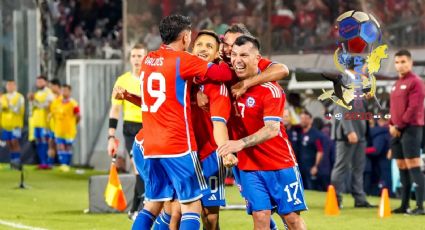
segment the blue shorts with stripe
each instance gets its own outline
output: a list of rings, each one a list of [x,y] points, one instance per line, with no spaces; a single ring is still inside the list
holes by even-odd
[[[304,197],[304,190],[300,174],[297,166],[280,170],[266,171],[248,171],[240,170],[240,178],[243,190],[243,195],[247,202],[247,210],[250,215],[252,211],[271,210],[276,207],[277,213],[281,215],[293,212],[307,210],[307,208]]]
[[[47,128],[43,128],[35,127],[34,130],[34,137],[37,139],[48,139],[49,137],[49,130]]]
[[[132,147],[131,153],[133,156],[134,163],[137,171],[141,177],[142,175],[144,160],[143,151],[141,143],[139,142],[135,139],[135,140]]]
[[[72,145],[73,143],[73,139],[68,139],[56,137],[55,139],[55,143],[58,145]]]
[[[16,140],[21,138],[22,133],[20,128],[16,128],[12,130],[4,130],[4,128],[1,132],[1,140],[6,141]]]
[[[133,151],[136,168],[144,181],[145,185],[145,200],[150,201],[165,201],[177,199],[182,203],[188,203],[200,199],[205,194],[209,192],[209,190],[204,177],[196,152],[189,153],[183,156],[167,158],[143,158],[143,149],[142,145],[135,142],[133,146]]]
[[[221,158],[215,151],[206,158],[201,162],[202,169],[208,185],[210,191],[202,197],[201,202],[204,207],[223,206],[226,204],[225,199],[224,181],[225,177],[225,169],[222,162]]]
[[[48,135],[50,139],[55,140],[55,135],[53,131],[49,130],[48,131]]]

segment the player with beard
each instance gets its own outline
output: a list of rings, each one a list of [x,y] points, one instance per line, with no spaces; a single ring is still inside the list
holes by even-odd
[[[300,212],[307,209],[304,201],[302,184],[295,157],[282,124],[282,117],[285,100],[285,95],[277,82],[270,82],[252,87],[242,96],[237,99],[237,106],[232,113],[231,118],[232,123],[231,127],[233,135],[239,140],[229,141],[218,148],[219,156],[225,156],[238,151],[238,167],[240,171],[240,178],[244,196],[247,201],[248,211],[252,211],[255,229],[264,229],[269,227],[271,211],[276,205],[277,212],[288,225],[290,229],[306,229],[305,223],[300,216]],[[237,75],[240,79],[247,79],[255,77],[259,71],[258,64],[261,58],[259,53],[260,45],[256,38],[244,35],[237,38],[232,48],[231,61]]]

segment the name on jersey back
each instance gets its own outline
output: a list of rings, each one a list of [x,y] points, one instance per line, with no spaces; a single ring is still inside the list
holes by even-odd
[[[163,59],[163,57],[155,58],[148,57],[145,59],[145,63],[144,64],[151,66],[162,66],[163,64],[164,57]]]

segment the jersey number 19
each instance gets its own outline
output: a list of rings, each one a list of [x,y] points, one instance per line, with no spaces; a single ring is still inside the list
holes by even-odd
[[[166,83],[165,78],[162,73],[156,72],[152,72],[147,78],[147,91],[151,98],[156,98],[156,101],[151,105],[150,106],[146,105],[144,95],[144,80],[145,74],[143,71],[141,74],[141,94],[142,104],[141,108],[143,112],[150,112],[154,113],[158,111],[159,107],[165,102],[166,98]],[[154,90],[153,86],[153,82],[158,80],[158,84],[159,88]]]

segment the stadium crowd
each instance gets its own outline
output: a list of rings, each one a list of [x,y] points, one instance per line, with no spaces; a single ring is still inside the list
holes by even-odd
[[[104,0],[88,1],[66,0],[60,0],[56,1],[51,1],[48,7],[54,30],[54,34],[57,39],[56,48],[56,58],[74,58],[91,58],[102,59],[121,58],[122,36],[122,1],[110,1]]]
[[[272,43],[273,51],[287,53],[332,50],[337,34],[333,27],[333,23],[340,14],[348,10],[363,10],[375,15],[380,22],[385,25],[384,32],[384,40],[394,46],[419,45],[425,43],[425,38],[421,32],[425,27],[425,4],[420,1],[409,1],[405,0],[397,1],[392,0],[354,1],[328,0],[275,0],[271,8],[271,19]],[[190,16],[193,22],[194,34],[203,29],[208,29],[220,34],[230,25],[237,22],[244,23],[253,34],[265,42],[267,34],[268,18],[268,10],[265,1],[233,0],[229,1],[217,0],[212,1],[198,0],[171,0],[167,1],[150,1],[142,14],[141,28],[142,34],[138,41],[148,42],[149,48],[160,47],[156,40],[145,38],[150,36],[152,25],[157,25],[162,16],[172,13],[178,13]],[[402,34],[408,38],[401,43],[394,38]],[[400,21],[407,23],[400,26]],[[400,20],[400,15],[404,19]]]
[[[425,43],[425,36],[421,32],[425,27],[425,4],[420,1],[395,0],[352,1],[330,0],[275,0],[270,10],[271,28],[271,45],[273,52],[284,53],[293,53],[318,51],[324,52],[333,50],[337,34],[332,25],[338,15],[350,9],[360,10],[364,8],[377,17],[380,22],[386,25],[384,29],[384,39],[392,46],[417,46]],[[122,57],[122,0],[112,1],[103,0],[89,1],[67,0],[49,1],[47,15],[51,20],[54,27],[54,35],[57,39],[55,46],[55,55],[58,63],[71,58],[84,58],[109,59]],[[178,13],[190,16],[193,22],[194,35],[198,31],[205,29],[212,30],[219,34],[223,33],[229,25],[238,22],[244,23],[254,35],[265,41],[268,35],[268,9],[265,1],[232,0],[228,1],[218,0],[211,1],[199,0],[173,0],[163,1],[153,0],[142,6],[142,11],[135,18],[129,17],[128,23],[137,25],[136,43],[145,43],[150,51],[159,47],[161,40],[156,26],[164,14]],[[394,39],[401,36],[407,39]],[[47,30],[46,24],[42,30]]]

